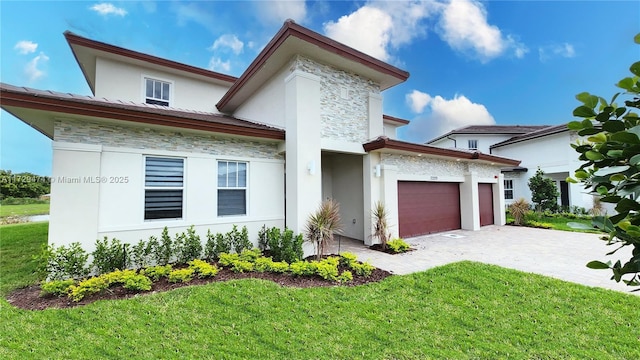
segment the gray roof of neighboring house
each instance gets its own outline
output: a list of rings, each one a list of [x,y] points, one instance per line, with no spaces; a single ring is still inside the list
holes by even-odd
[[[492,134],[521,135],[551,127],[550,125],[473,125],[464,127],[453,130],[445,134],[431,140],[426,143],[429,144],[455,134],[485,134],[489,135]]]
[[[566,123],[560,125],[552,126],[548,126],[542,129],[517,136],[511,138],[507,140],[494,144],[490,146],[491,149],[524,141],[541,137],[567,131],[569,130]]]

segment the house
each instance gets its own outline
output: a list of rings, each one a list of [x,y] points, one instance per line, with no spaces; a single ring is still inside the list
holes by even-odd
[[[546,125],[538,126],[514,126],[504,125],[482,126],[469,126],[457,129],[431,140],[426,144],[446,148],[454,148],[473,149],[486,153],[499,156],[520,159],[522,165],[503,168],[505,200],[507,205],[522,197],[531,203],[531,192],[528,186],[529,179],[534,175],[539,167],[544,173],[546,177],[553,179],[559,192],[558,204],[564,208],[579,207],[589,210],[593,207],[593,196],[587,193],[582,184],[572,184],[566,182],[566,178],[579,168],[582,162],[578,160],[578,154],[570,145],[580,138],[575,131],[570,131],[565,124],[553,126]]]
[[[53,244],[80,242],[90,251],[96,238],[107,236],[130,242],[158,234],[165,225],[172,232],[183,231],[192,224],[198,233],[229,231],[232,225],[247,226],[252,239],[263,225],[285,227],[302,233],[309,214],[316,210],[323,199],[333,198],[340,203],[345,235],[371,245],[373,241],[371,212],[376,201],[385,202],[395,234],[405,237],[459,228],[475,230],[486,224],[505,224],[502,167],[519,165],[519,161],[475,151],[453,150],[397,140],[395,130],[409,121],[382,114],[382,92],[406,80],[410,74],[287,20],[241,76],[237,78],[81,37],[68,31],[64,35],[94,96],[82,96],[1,84],[2,108],[53,140],[53,164],[49,242]]]

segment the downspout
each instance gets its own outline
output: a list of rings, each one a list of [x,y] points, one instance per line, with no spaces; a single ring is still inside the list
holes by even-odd
[[[448,136],[446,138],[454,142],[454,148],[457,148],[457,143],[456,139],[452,138]]]

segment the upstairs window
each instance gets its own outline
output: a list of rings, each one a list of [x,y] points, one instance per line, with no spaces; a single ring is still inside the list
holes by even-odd
[[[247,215],[246,207],[247,208],[246,202],[247,198],[246,194],[247,190],[247,162],[223,161],[218,161],[218,199],[217,212],[218,216]]]
[[[170,102],[170,93],[171,83],[154,79],[149,78],[145,78],[145,84],[146,90],[145,95],[145,102],[149,104],[165,106],[169,106]]]
[[[150,157],[145,157],[145,201],[144,220],[167,219],[179,219],[183,217],[184,163],[184,159],[180,158]]]
[[[478,140],[468,140],[468,149],[471,150],[477,150],[478,148]]]
[[[513,180],[504,180],[504,196],[506,200],[510,200],[514,198],[513,195]]]

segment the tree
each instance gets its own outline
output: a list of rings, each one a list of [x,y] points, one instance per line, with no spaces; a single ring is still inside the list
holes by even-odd
[[[14,174],[9,170],[0,170],[0,200],[8,197],[19,198],[37,198],[50,192],[50,184],[51,180],[49,177],[41,176],[30,173],[20,173]]]
[[[578,135],[587,137],[587,142],[578,142],[571,146],[580,154],[578,159],[584,163],[575,172],[575,178],[566,179],[572,182],[582,182],[593,194],[601,197],[599,201],[615,204],[616,216],[595,216],[592,223],[609,234],[607,238],[608,244],[618,246],[611,254],[626,246],[633,246],[632,257],[624,264],[619,260],[614,264],[597,261],[590,261],[586,266],[596,269],[611,269],[613,273],[612,279],[618,282],[622,281],[630,286],[640,286],[640,120],[636,110],[640,108],[640,60],[630,65],[630,72],[634,75],[621,80],[615,85],[624,91],[616,93],[609,102],[603,98],[584,92],[575,96],[582,104],[573,110],[573,115],[585,119],[581,121],[572,121],[567,126],[572,130],[578,131]],[[634,39],[636,44],[640,44],[640,32]],[[625,106],[617,105],[616,100],[621,101]]]
[[[535,175],[528,180],[528,185],[532,193],[532,202],[536,204],[536,211],[542,211],[547,210],[554,211],[558,209],[557,201],[558,193],[554,180],[544,177],[544,172],[539,168],[538,168]]]
[[[322,202],[318,210],[310,215],[307,221],[306,228],[306,240],[313,243],[316,249],[316,258],[320,260],[333,240],[334,234],[340,232],[342,226],[339,212],[340,212],[339,204],[333,200],[327,200]]]

